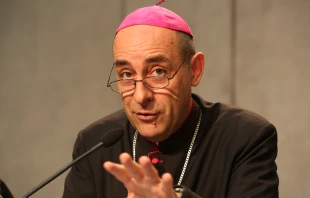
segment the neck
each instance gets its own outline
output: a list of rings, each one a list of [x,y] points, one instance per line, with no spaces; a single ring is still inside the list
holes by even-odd
[[[193,106],[193,100],[194,99],[190,98],[190,104],[188,110],[187,115],[184,120],[182,124],[181,125],[181,126],[184,125],[185,122],[187,121],[191,114]]]
[[[193,100],[194,99],[190,98],[190,104],[188,110],[187,115],[178,129],[178,130],[175,131],[179,131],[179,130],[186,122],[189,118],[191,114],[193,106]],[[159,143],[159,142],[157,140],[155,143],[157,147]]]
[[[140,145],[144,145],[146,147],[153,147],[153,151],[154,150],[161,152],[173,154],[172,153],[186,152],[186,150],[190,144],[196,129],[198,126],[200,111],[199,105],[193,100],[192,103],[190,114],[179,129],[177,130],[170,136],[166,139],[161,141],[162,140],[150,140],[142,136],[138,136],[138,132],[136,132],[133,136],[140,139]]]
[[[189,103],[188,109],[186,113],[186,117],[183,120],[179,126],[180,127],[177,127],[175,131],[170,134],[169,136],[163,137],[152,137],[154,138],[141,137],[147,141],[151,142],[158,145],[160,143],[165,141],[175,134],[176,133],[178,133],[183,128],[187,128],[186,125],[191,124],[189,125],[193,124],[192,121],[197,119],[198,117],[197,110],[198,106],[191,96]],[[196,122],[195,120],[194,122]]]
[[[188,114],[182,124],[171,136],[164,140],[160,142],[159,143],[159,150],[164,151],[169,151],[173,152],[184,149],[184,144],[185,146],[189,142],[193,135],[195,131],[200,113],[199,107],[197,103],[192,99]]]

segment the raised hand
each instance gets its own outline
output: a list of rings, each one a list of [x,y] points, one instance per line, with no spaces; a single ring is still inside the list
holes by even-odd
[[[117,179],[123,183],[126,188],[128,192],[128,198],[178,198],[182,196],[176,193],[173,189],[173,179],[170,173],[164,173],[160,179],[157,171],[153,165],[148,157],[143,156],[139,159],[139,163],[135,162],[128,153],[123,153],[119,156],[121,164],[118,164],[110,162],[105,162],[103,166],[110,173]]]

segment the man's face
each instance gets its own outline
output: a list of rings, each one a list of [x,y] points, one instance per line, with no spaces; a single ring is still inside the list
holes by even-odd
[[[154,142],[158,142],[167,138],[180,127],[188,113],[190,104],[192,76],[190,66],[186,67],[185,62],[174,78],[170,81],[168,86],[162,89],[155,90],[151,90],[144,86],[142,82],[137,82],[135,90],[121,94],[122,99],[127,116],[132,124],[139,132],[143,136],[149,140]],[[184,58],[180,56],[179,41],[176,32],[171,30],[152,26],[140,25],[124,28],[116,35],[113,48],[115,66],[117,79],[131,79],[140,80],[150,76],[163,75],[171,77],[182,63]]]

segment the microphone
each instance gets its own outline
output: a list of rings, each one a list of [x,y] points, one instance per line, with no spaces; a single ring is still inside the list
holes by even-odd
[[[83,154],[61,169],[55,173],[50,177],[35,187],[25,195],[24,194],[23,198],[28,198],[46,185],[55,179],[71,167],[89,155],[102,147],[104,147],[106,148],[111,146],[117,142],[121,139],[124,133],[123,129],[118,128],[109,131],[102,136],[100,142],[89,150]]]

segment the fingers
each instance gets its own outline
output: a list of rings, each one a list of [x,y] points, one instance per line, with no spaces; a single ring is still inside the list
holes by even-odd
[[[152,181],[152,183],[156,183],[160,182],[160,179],[158,175],[158,171],[156,169],[152,164],[149,158],[145,156],[141,156],[143,157],[140,157],[139,162],[140,163],[142,167],[144,172],[145,178],[146,179],[150,181]]]
[[[163,191],[167,193],[167,194],[174,193],[172,192],[173,186],[173,178],[171,174],[167,173],[166,173],[162,175],[162,185]]]
[[[105,162],[104,164],[104,168],[110,173],[115,176],[118,180],[122,182],[126,185],[131,181],[133,181],[132,179],[137,182],[139,183],[143,180],[147,182],[147,183],[154,184],[159,183],[162,181],[161,180],[156,169],[152,164],[149,158],[145,156],[142,156],[139,160],[139,165],[137,162],[133,161],[130,155],[126,153],[124,153],[120,155],[120,160],[121,164],[118,164],[110,162]]]
[[[128,197],[155,197],[150,195],[150,193],[153,193],[165,195],[160,197],[176,197],[176,194],[173,189],[173,180],[172,176],[168,173],[163,174],[162,178],[160,178],[156,169],[153,165],[148,157],[144,156],[140,157],[139,163],[133,161],[130,155],[126,153],[120,154],[120,160],[121,164],[118,164],[110,162],[105,162],[103,166],[110,173],[117,179],[122,182],[128,191]]]
[[[130,155],[126,153],[124,153],[120,155],[120,160],[123,165],[124,165],[128,172],[130,176],[136,180],[137,181],[141,181],[143,179],[144,175],[143,170],[139,164],[137,162],[133,161]]]
[[[166,173],[162,175],[162,182],[165,184],[163,185],[169,187],[169,190],[172,186],[173,188],[173,178],[171,174],[170,173]]]
[[[131,179],[130,174],[129,176],[128,172],[123,165],[118,164],[110,162],[105,162],[104,165],[103,165],[106,170],[110,173],[117,179],[125,184],[126,183],[128,183]]]

